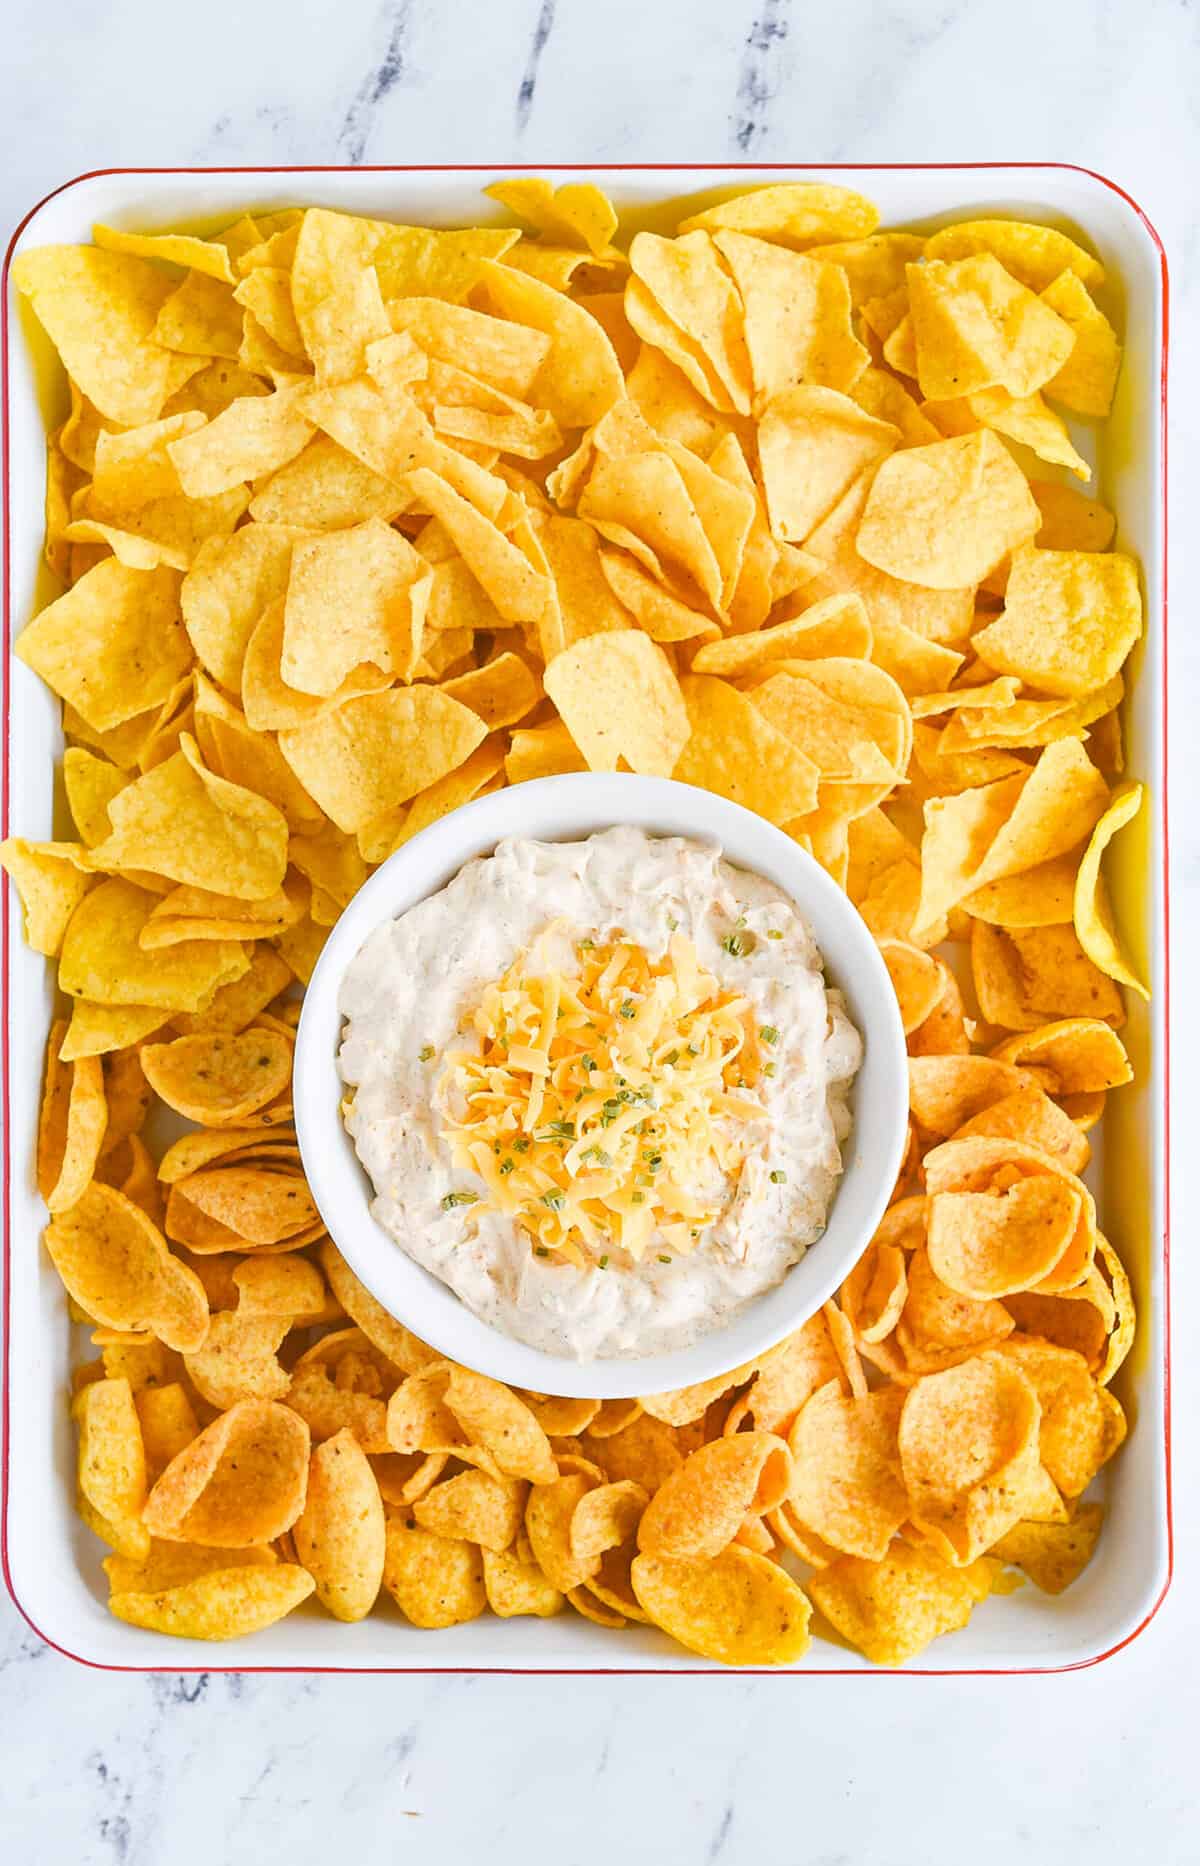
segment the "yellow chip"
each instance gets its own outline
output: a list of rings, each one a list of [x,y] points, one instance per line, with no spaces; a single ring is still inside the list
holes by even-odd
[[[1100,262],[1060,231],[1044,226],[1010,219],[989,219],[952,224],[931,236],[924,249],[927,259],[952,261],[980,253],[992,253],[1012,275],[1034,292],[1041,292],[1066,269],[1072,270],[1087,286],[1098,286],[1104,283],[1104,272]]]
[[[78,859],[84,853],[80,845],[65,843],[34,844],[16,837],[0,843],[0,865],[11,878],[21,898],[24,938],[32,950],[51,957],[59,953],[70,920],[91,885],[91,877]]]
[[[489,305],[499,316],[550,338],[550,348],[537,374],[536,400],[564,430],[597,422],[623,394],[623,380],[616,354],[602,325],[585,309],[541,281],[487,259],[479,267]]]
[[[460,304],[474,291],[491,262],[500,260],[518,240],[517,230],[493,228],[439,229],[385,225],[383,239],[375,253],[375,264],[384,298],[392,302],[423,294]]]
[[[377,517],[358,526],[297,544],[292,559],[284,610],[281,674],[288,686],[323,697],[334,694],[348,675],[364,662],[411,680],[423,641],[425,608],[433,579],[427,565],[407,540]]]
[[[252,269],[235,289],[234,298],[255,316],[273,342],[295,357],[297,370],[303,369],[305,353],[303,336],[296,321],[291,293],[290,270],[283,267],[264,265]]]
[[[160,260],[205,273],[210,277],[232,284],[234,276],[228,246],[221,240],[206,240],[193,236],[171,233],[148,235],[121,230],[99,223],[93,226],[92,236],[95,246],[112,252],[132,254],[143,259]]]
[[[186,1036],[166,1044],[146,1045],[141,1056],[147,1078],[161,1099],[187,1117],[208,1126],[235,1126],[279,1095],[291,1080],[292,1045],[272,1030],[256,1029],[237,1034],[217,1033]]]
[[[499,527],[427,467],[411,471],[407,482],[420,508],[431,512],[445,527],[472,572],[503,617],[510,622],[537,622],[551,594],[549,582]]]
[[[442,683],[441,690],[475,711],[491,732],[515,723],[531,711],[538,703],[540,696],[539,684],[527,664],[516,654],[506,652],[479,668]]]
[[[724,268],[708,231],[695,230],[671,240],[644,231],[635,235],[629,254],[633,274],[662,313],[687,341],[696,346],[715,380],[725,405],[744,415],[749,412],[752,395],[752,373],[745,340],[744,315],[739,290]]]
[[[1104,1512],[1100,1504],[1084,1504],[1067,1523],[1021,1522],[999,1539],[991,1552],[996,1558],[1020,1568],[1040,1591],[1053,1595],[1060,1594],[1077,1579],[1090,1560],[1098,1543]]]
[[[1018,399],[1000,387],[977,391],[966,397],[972,416],[985,427],[1027,447],[1044,461],[1065,466],[1080,479],[1090,479],[1091,468],[1075,448],[1064,422],[1046,404],[1039,393]]]
[[[88,726],[102,733],[165,701],[190,665],[190,647],[179,616],[179,575],[172,569],[132,570],[110,558],[91,569],[64,595],[41,611],[17,638],[13,652],[79,713]]]
[[[195,556],[179,593],[188,640],[213,678],[232,692],[239,692],[246,645],[263,610],[286,592],[289,567],[298,532],[280,524],[246,524],[232,536],[207,539]]]
[[[799,248],[819,240],[859,240],[872,233],[880,217],[873,202],[849,189],[832,184],[800,181],[771,184],[736,194],[730,199],[681,221],[679,230],[685,234],[696,228],[731,228]]]
[[[111,832],[108,805],[129,780],[126,773],[106,760],[78,747],[70,747],[63,756],[63,775],[69,808],[82,842],[92,848]]]
[[[210,498],[275,471],[297,456],[312,437],[316,426],[305,414],[308,387],[303,383],[278,389],[272,394],[238,399],[201,428],[170,443],[168,450],[184,492],[192,499]]]
[[[541,777],[584,771],[589,767],[564,722],[557,720],[546,726],[517,730],[512,734],[511,749],[505,761],[505,772],[509,783],[514,784]]]
[[[816,807],[819,775],[817,766],[752,701],[727,682],[710,676],[690,676],[680,683],[691,732],[673,771],[677,780],[716,792],[752,809],[776,823],[786,823]]]
[[[873,480],[857,537],[859,554],[894,577],[939,589],[952,589],[979,582],[1011,551],[1034,538],[1041,516],[1025,479],[1005,447],[987,431],[918,448],[906,448],[882,462]]]
[[[661,648],[637,630],[624,630],[589,636],[565,650],[548,665],[544,678],[547,693],[592,770],[614,771],[623,758],[629,769],[644,775],[670,776],[689,737],[688,713],[677,680]]]
[[[375,517],[389,520],[403,510],[408,501],[405,492],[393,481],[381,475],[326,434],[318,434],[288,465],[281,467],[255,495],[250,505],[251,517],[261,524],[293,527],[310,530],[334,530]]]
[[[823,522],[805,540],[805,550],[819,565],[804,593],[808,601],[836,592],[860,594],[873,629],[894,621],[936,643],[960,648],[970,633],[974,619],[974,588],[938,591],[903,582],[869,565],[858,553],[856,537],[871,483],[870,470],[860,475]]]
[[[198,369],[202,359],[216,357],[234,360],[239,358],[243,345],[243,315],[228,286],[202,272],[193,270],[189,272],[160,308],[152,333],[154,340],[169,352],[178,353],[179,360],[194,359],[193,368]]]
[[[1030,549],[1017,554],[1010,572],[1003,615],[976,634],[972,645],[981,658],[1000,672],[1011,673],[1044,692],[1065,697],[1086,696],[1115,676],[1142,631],[1142,606],[1136,563],[1125,554]]]
[[[281,886],[286,868],[288,828],[281,811],[263,798],[208,771],[200,761],[195,741],[185,732],[179,751],[116,794],[109,807],[111,834],[94,849],[92,859],[98,866],[138,869],[245,900],[262,900]]]
[[[608,247],[618,226],[618,216],[607,196],[593,183],[564,183],[557,186],[542,178],[521,177],[490,184],[483,192],[527,221],[540,234],[570,245],[582,243],[592,255],[601,255]]]
[[[1143,787],[1135,784],[1120,792],[1096,823],[1075,880],[1073,915],[1075,931],[1083,951],[1102,972],[1133,989],[1144,998],[1149,999],[1149,991],[1132,969],[1117,933],[1111,902],[1101,871],[1102,857],[1114,835],[1138,816],[1143,798]]]
[[[552,339],[545,331],[436,299],[416,296],[395,300],[388,309],[393,330],[408,335],[428,356],[456,366],[510,396],[528,397],[541,367],[550,354]]]
[[[101,1005],[139,1007],[139,1020],[156,1006],[166,1010],[198,1011],[220,986],[241,977],[249,969],[249,959],[240,944],[227,941],[187,941],[159,953],[142,950],[138,937],[159,898],[122,878],[112,878],[92,889],[73,914],[64,936],[59,971],[59,985],[68,995]],[[120,1042],[101,1047],[121,1047],[137,1038],[123,1034],[125,1026],[118,1020],[115,1029],[122,1034]],[[99,1053],[93,1050],[72,1048],[74,1054]]]
[[[436,689],[422,686],[383,692],[353,699],[307,726],[280,731],[280,749],[306,790],[340,829],[351,834],[395,804],[403,802],[462,764],[486,735],[486,726],[473,711]]]
[[[855,483],[897,447],[901,432],[890,423],[874,419],[847,396],[827,387],[798,387],[777,396],[763,409],[759,424],[759,458],[774,537],[797,543],[804,542],[831,514]]]
[[[1046,385],[1046,393],[1074,411],[1089,417],[1105,418],[1110,412],[1121,360],[1121,346],[1111,324],[1091,299],[1086,287],[1074,271],[1065,270],[1041,292],[1042,301],[1067,322],[1075,332],[1075,345],[1065,364]]]
[[[178,384],[174,358],[151,337],[160,308],[173,289],[170,277],[149,261],[92,247],[47,246],[20,253],[11,270],[16,288],[28,298],[60,355],[68,374],[102,416],[129,427],[156,419],[166,398]]]
[[[852,330],[850,290],[845,274],[840,269],[731,230],[716,233],[714,243],[725,260],[743,300],[745,340],[755,398],[761,402],[802,383],[848,392],[867,367],[870,356]]]
[[[295,1413],[274,1401],[246,1400],[226,1410],[171,1462],[152,1488],[143,1517],[154,1535],[208,1546],[239,1547],[270,1542],[290,1528],[303,1508],[307,1484],[310,1439],[307,1427]]]
[[[1012,277],[992,254],[986,253],[949,263],[934,259],[907,268],[918,378],[923,395],[931,399],[952,398],[999,386],[1016,397],[1030,396],[1052,379],[1071,354],[1075,340],[1071,326],[1031,291]]]

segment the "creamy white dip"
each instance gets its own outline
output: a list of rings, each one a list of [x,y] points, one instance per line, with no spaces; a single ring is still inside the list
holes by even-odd
[[[777,1283],[822,1234],[842,1166],[840,1147],[852,1124],[847,1102],[863,1049],[837,991],[826,988],[819,949],[795,904],[770,881],[725,862],[717,846],[617,827],[573,844],[514,840],[467,864],[443,890],[375,930],[348,968],[339,998],[345,1025],[339,1060],[348,1095],[345,1123],[374,1188],[373,1215],[407,1253],[446,1283],[479,1316],[521,1342],[570,1359],[630,1358],[679,1349],[720,1326]],[[485,1208],[486,1183],[450,1157],[438,1084],[443,1056],[475,1041],[460,1031],[464,1014],[553,923],[564,923],[573,939],[620,937],[659,960],[676,930],[692,941],[701,965],[726,988],[752,1000],[755,1019],[772,1032],[771,1071],[755,1088],[764,1114],[752,1124],[742,1168],[721,1189],[721,1210],[687,1255],[651,1248],[636,1266],[585,1267],[535,1255],[528,1232],[511,1215]],[[443,1201],[476,1194],[482,1208]]]

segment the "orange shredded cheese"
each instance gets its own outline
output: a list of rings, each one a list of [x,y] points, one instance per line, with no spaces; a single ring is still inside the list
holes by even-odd
[[[556,922],[499,980],[488,986],[461,1026],[479,1039],[479,1049],[448,1053],[436,1091],[444,1135],[456,1167],[479,1174],[487,1192],[471,1206],[472,1216],[488,1209],[515,1217],[540,1256],[554,1253],[577,1264],[640,1261],[653,1239],[685,1255],[724,1207],[747,1151],[747,1124],[765,1116],[753,1092],[761,1067],[752,1005],[701,968],[692,942],[676,932],[661,960],[624,941],[573,943],[571,961],[551,965],[546,947],[562,931]]]

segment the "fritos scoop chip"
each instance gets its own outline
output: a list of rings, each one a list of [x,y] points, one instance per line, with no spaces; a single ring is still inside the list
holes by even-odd
[[[240,1638],[277,1622],[314,1591],[314,1578],[299,1566],[281,1563],[269,1566],[245,1565],[213,1571],[161,1592],[114,1592],[109,1599],[110,1612],[129,1624],[183,1638],[218,1640]]]
[[[814,1604],[839,1634],[877,1665],[898,1666],[919,1655],[933,1639],[967,1625],[974,1607],[991,1593],[995,1566],[981,1560],[963,1567],[950,1567],[931,1546],[896,1540],[880,1563],[846,1556],[813,1576],[806,1585]]]
[[[633,1562],[631,1573],[636,1598],[653,1622],[691,1651],[728,1665],[779,1665],[793,1663],[808,1649],[809,1605],[797,1583],[770,1558],[741,1547],[731,1545],[710,1561],[693,1561],[641,1552]]]
[[[791,1460],[784,1442],[767,1433],[751,1432],[720,1439],[695,1451],[676,1474],[658,1489],[647,1506],[638,1529],[638,1546],[644,1554],[692,1559],[715,1556],[732,1541],[744,1517],[777,1507],[789,1493],[792,1476]]]
[[[914,1520],[944,1557],[957,1567],[967,1567],[1023,1515],[1023,1501],[1037,1476],[1040,1409],[1036,1390],[1020,1371],[990,1350],[959,1366],[923,1378],[906,1394],[899,1424],[900,1465]]]
[[[163,1472],[151,1491],[144,1510],[145,1526],[162,1539],[226,1548],[268,1543],[290,1528],[305,1505],[309,1455],[309,1429],[292,1410],[269,1400],[244,1400],[221,1413]]]
[[[386,1525],[377,1483],[366,1457],[351,1433],[344,1429],[313,1450],[304,1508],[291,1529],[298,1557],[313,1578],[321,1604],[338,1620],[357,1621],[369,1614],[382,1584],[385,1558]]]

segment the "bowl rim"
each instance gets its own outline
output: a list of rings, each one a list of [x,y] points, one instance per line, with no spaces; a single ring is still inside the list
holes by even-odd
[[[363,885],[330,931],[305,993],[297,1034],[294,1073],[294,1115],[302,1164],[333,1243],[372,1296],[445,1357],[527,1390],[570,1397],[628,1398],[695,1385],[756,1359],[802,1325],[835,1292],[864,1251],[892,1195],[907,1141],[907,1052],[899,1008],[881,951],[848,896],[816,861],[786,833],[736,802],[674,780],[621,773],[580,773],[538,779],[487,794],[443,817],[392,854]],[[853,1091],[854,1126],[843,1148],[843,1166],[825,1232],[781,1281],[718,1327],[684,1348],[642,1357],[578,1361],[529,1346],[475,1315],[453,1291],[408,1254],[370,1215],[370,1183],[340,1116],[342,1083],[336,1060],[343,1024],[337,1001],[346,969],[374,928],[443,888],[466,862],[514,836],[550,842],[579,840],[618,823],[719,844],[726,860],[769,878],[794,900],[818,939],[830,983],[843,991],[849,1013],[864,1039],[864,1057]]]

